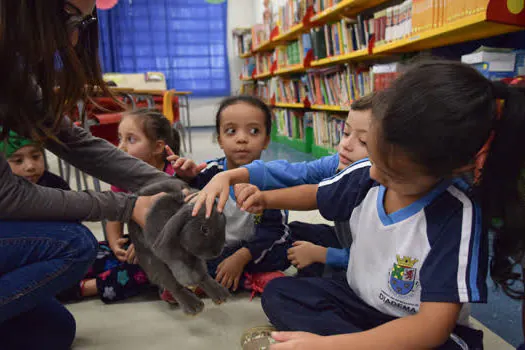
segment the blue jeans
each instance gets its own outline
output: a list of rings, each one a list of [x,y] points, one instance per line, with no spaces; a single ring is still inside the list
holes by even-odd
[[[73,316],[53,298],[57,293],[81,280],[96,256],[97,242],[93,235],[85,226],[70,222],[12,222],[0,221],[0,343],[12,345],[8,349],[69,349],[75,334],[75,324]]]

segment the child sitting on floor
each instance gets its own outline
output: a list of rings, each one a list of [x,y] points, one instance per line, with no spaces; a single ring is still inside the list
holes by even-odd
[[[290,163],[285,160],[279,160],[268,162],[257,160],[238,169],[224,172],[217,176],[208,184],[207,188],[228,186],[235,183],[249,182],[256,186],[236,186],[237,205],[248,212],[258,212],[257,204],[261,191],[276,189],[306,184],[316,184],[342,170],[353,163],[367,156],[366,141],[371,115],[373,93],[353,102],[346,121],[343,135],[339,145],[337,154],[309,162]],[[346,221],[337,221],[334,226],[309,224],[300,222],[293,222],[289,224],[294,247],[289,249],[288,256],[293,265],[300,269],[299,276],[322,276],[325,264],[337,270],[345,270],[348,259],[348,249],[351,243],[350,224]]]
[[[124,233],[124,224],[120,222],[108,222],[106,226],[107,236],[107,242],[100,242],[97,258],[85,277],[82,281],[59,296],[61,301],[77,300],[86,297],[98,295],[104,303],[110,303],[126,299],[139,294],[150,287],[149,282],[146,275],[137,263],[133,244]],[[157,111],[146,109],[138,109],[124,114],[118,127],[119,149],[173,176],[174,170],[170,163],[166,161],[166,147],[168,146],[177,154],[180,150],[180,137],[170,124],[169,120]],[[161,291],[161,298],[168,302],[173,302],[170,293],[166,291]],[[111,186],[113,192],[124,192],[125,190]]]
[[[524,229],[523,213],[524,203],[519,194],[518,178],[525,159],[525,101],[523,91],[487,80],[472,67],[453,61],[432,61],[419,63],[407,70],[374,100],[372,121],[367,141],[370,160],[356,162],[339,174],[316,185],[304,185],[298,188],[266,192],[264,202],[267,207],[306,210],[318,209],[327,220],[349,220],[353,237],[346,280],[311,278],[281,278],[270,282],[263,293],[262,306],[271,323],[280,331],[299,331],[272,334],[274,339],[281,343],[274,349],[332,349],[341,348],[364,349],[429,349],[483,349],[482,332],[470,327],[468,315],[468,303],[487,301],[486,277],[488,258],[487,240],[492,218],[501,217],[502,221],[496,232],[491,267],[491,278],[508,293],[512,291],[515,282],[522,283],[522,275],[512,273],[513,268],[523,257]],[[203,203],[211,203],[216,196],[205,188],[200,193],[195,210]],[[459,177],[474,170],[473,187]],[[517,297],[523,297],[523,288],[516,290]]]
[[[286,212],[278,210],[266,210],[260,215],[255,215],[242,211],[236,206],[233,189],[226,189],[225,198],[226,205],[223,211],[227,218],[226,235],[226,245],[221,256],[208,262],[208,273],[224,286],[235,291],[239,288],[252,289],[245,282],[247,276],[249,284],[258,284],[257,279],[265,280],[272,276],[280,276],[280,273],[263,274],[269,272],[283,271],[290,266],[285,254],[290,245]],[[259,159],[263,150],[267,148],[270,138],[272,116],[270,108],[257,98],[249,96],[237,96],[223,99],[216,116],[216,129],[218,137],[218,143],[224,152],[225,157],[207,162],[206,168],[199,173],[203,166],[197,166],[190,160],[176,157],[170,157],[178,176],[189,182],[190,186],[201,189],[215,176],[229,169],[235,169]]]
[[[11,131],[7,140],[0,143],[0,151],[6,158],[10,166],[11,170],[14,174],[24,178],[29,181],[38,185],[65,190],[70,190],[68,183],[60,177],[50,172],[45,169],[44,148],[39,144],[31,140],[19,136],[15,132]]]

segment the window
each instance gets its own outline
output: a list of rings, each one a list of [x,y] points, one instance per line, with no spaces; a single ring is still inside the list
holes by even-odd
[[[227,2],[220,4],[210,4],[203,0],[122,0],[110,11],[98,11],[101,33],[101,41],[100,48],[104,71],[108,72],[131,73],[154,71],[159,71],[165,74],[169,88],[192,91],[195,96],[225,96],[230,94],[230,86],[227,49]]]

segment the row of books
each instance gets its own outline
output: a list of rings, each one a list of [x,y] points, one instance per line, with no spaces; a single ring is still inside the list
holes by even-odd
[[[278,8],[276,16],[274,16],[274,26],[278,26],[281,33],[288,31],[295,25],[301,23],[302,20],[306,15],[308,7],[313,4],[313,0],[286,0],[286,3]]]
[[[255,56],[256,66],[256,70],[257,74],[269,73],[272,66],[273,60],[273,55],[275,55],[271,52],[266,52],[268,53],[262,53],[258,54]]]
[[[323,112],[307,112],[304,117],[306,123],[310,123],[308,119],[311,119],[311,124],[313,127],[315,145],[331,149],[337,149],[339,143],[343,135],[346,115]]]
[[[250,53],[252,49],[252,35],[251,30],[233,30],[233,36],[235,55],[238,56],[245,54]]]
[[[343,0],[315,0],[314,5],[314,12],[317,13],[321,12],[327,9],[331,8],[341,2]]]
[[[242,68],[241,72],[241,76],[244,78],[251,78],[254,71],[256,67],[256,64],[255,57],[250,57],[245,59],[244,59]]]
[[[307,89],[307,85],[303,83],[302,79],[289,79],[273,78],[270,83],[270,90],[274,97],[276,103],[303,103],[307,97],[308,93]]]
[[[371,37],[369,20],[364,20],[360,19],[343,19],[337,22],[318,27],[313,28],[310,32],[315,61],[321,59],[328,57],[346,54],[358,50],[367,48]]]
[[[275,97],[275,103],[304,103],[307,99],[311,104],[349,107],[352,101],[360,98],[372,92],[387,88],[393,80],[397,77],[399,69],[399,63],[391,63],[389,64],[377,64],[370,67],[363,66],[345,65],[317,70],[312,70],[307,73],[291,78],[276,77],[266,80],[260,80],[256,83],[266,87],[266,98]]]
[[[305,122],[302,112],[289,109],[274,109],[274,114],[276,122],[277,130],[278,135],[286,136],[292,138],[304,140],[304,134]]]
[[[303,63],[305,57],[307,53],[311,48],[311,43],[309,34],[304,34],[297,40],[293,41],[289,43],[285,46],[280,46],[276,48],[277,60],[279,68],[285,67],[291,65],[299,64]]]
[[[350,102],[372,92],[373,90],[373,85],[371,77],[371,72],[368,68],[358,67],[349,64],[347,65],[334,67],[317,71],[309,72],[306,77],[307,91],[307,97],[312,104],[321,104],[348,107]]]
[[[266,41],[270,39],[271,25],[269,24],[257,24],[252,27],[252,48],[256,48]]]

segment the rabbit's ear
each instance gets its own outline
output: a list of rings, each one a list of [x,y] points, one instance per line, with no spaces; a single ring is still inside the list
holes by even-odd
[[[152,245],[153,250],[160,252],[165,249],[172,249],[174,245],[178,245],[180,238],[180,233],[182,229],[187,222],[191,217],[191,210],[187,210],[187,206],[183,206],[180,210],[167,221],[156,237],[155,241]]]

